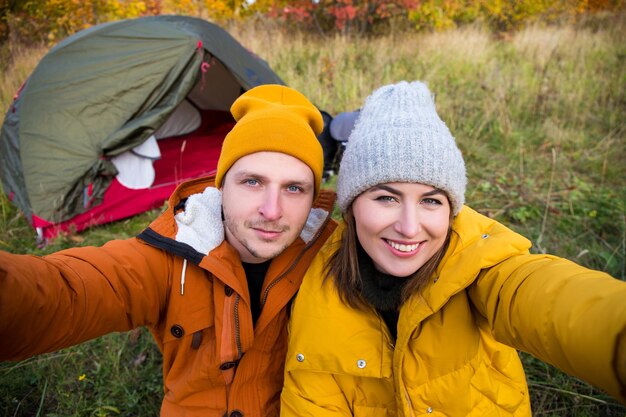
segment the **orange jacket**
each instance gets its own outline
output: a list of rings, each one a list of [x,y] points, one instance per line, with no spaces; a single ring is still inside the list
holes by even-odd
[[[223,238],[219,194],[213,187],[212,179],[205,178],[182,184],[169,199],[169,209],[136,238],[111,241],[101,247],[73,248],[43,257],[0,253],[0,360],[20,360],[36,354],[53,351],[115,331],[126,331],[139,326],[148,326],[163,354],[164,399],[160,413],[165,416],[278,416],[286,349],[288,304],[298,289],[305,271],[316,253],[337,225],[330,218],[335,193],[322,191],[299,239],[272,261],[263,285],[262,312],[254,328],[246,279],[238,253]],[[199,227],[194,228],[194,215]]]

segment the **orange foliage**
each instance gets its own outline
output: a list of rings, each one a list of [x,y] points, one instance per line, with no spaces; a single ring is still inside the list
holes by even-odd
[[[422,0],[419,6],[410,12],[409,18],[418,29],[443,29],[477,21],[482,21],[486,23],[495,31],[507,31],[516,29],[529,22],[539,19],[550,21],[566,16],[575,17],[583,13],[624,8],[623,0],[521,0],[517,1],[499,0]]]
[[[564,16],[576,16],[586,12],[620,9],[624,8],[624,0],[398,0],[391,1],[373,0],[204,0],[30,0],[26,1],[11,1],[0,5],[0,42],[9,39],[29,42],[45,40],[51,44],[77,31],[102,22],[148,15],[169,14],[193,15],[217,20],[243,19],[255,14],[262,15],[269,19],[279,19],[284,23],[291,23],[301,29],[310,30],[338,31],[344,33],[378,33],[379,28],[412,27],[419,29],[443,29],[481,20],[498,32],[515,29],[530,21],[541,18],[549,20]]]
[[[11,35],[15,38],[25,41],[48,40],[51,44],[71,34],[96,24],[108,21],[157,14],[161,13],[161,0],[142,0],[138,1],[124,0],[31,0],[27,2],[20,2],[4,11],[0,18],[13,33]]]

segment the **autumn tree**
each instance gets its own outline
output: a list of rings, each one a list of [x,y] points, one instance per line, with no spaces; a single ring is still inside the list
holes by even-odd
[[[139,1],[123,0],[31,0],[27,1],[17,0],[9,0],[7,5],[4,9],[0,9],[0,19],[5,25],[6,29],[5,38],[10,36],[17,40],[28,41],[46,40],[51,43],[90,26],[108,21],[161,13],[160,0],[143,0]]]
[[[274,21],[287,28],[318,32],[322,34],[336,33],[361,36],[406,30],[441,30],[478,21],[486,24],[496,31],[514,30],[534,20],[555,20],[564,16],[574,18],[582,14],[602,10],[616,10],[624,7],[625,0],[388,0],[143,0],[0,0],[0,43],[10,39],[23,42],[44,41],[51,44],[79,30],[107,21],[150,15],[167,14],[191,15],[220,22],[235,20],[240,21],[256,15]]]
[[[267,11],[269,17],[279,19],[290,25],[310,30],[319,30],[323,35],[334,31],[344,34],[373,34],[384,30],[398,20],[406,20],[409,11],[418,6],[418,0],[394,0],[390,1],[374,0],[365,1],[351,0],[321,0],[317,1],[305,0],[297,0],[295,1],[274,1]]]

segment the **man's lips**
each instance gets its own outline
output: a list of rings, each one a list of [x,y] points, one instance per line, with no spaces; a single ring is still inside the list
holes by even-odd
[[[257,235],[258,236],[263,239],[270,240],[275,239],[281,236],[284,231],[284,230],[280,229],[276,230],[277,229],[266,229],[255,227],[252,228]]]

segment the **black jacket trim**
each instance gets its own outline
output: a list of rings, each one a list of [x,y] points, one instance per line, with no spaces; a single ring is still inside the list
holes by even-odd
[[[201,262],[205,255],[197,251],[191,246],[185,243],[182,243],[170,238],[164,237],[148,227],[136,237],[153,246],[171,253],[180,256],[197,265]]]

